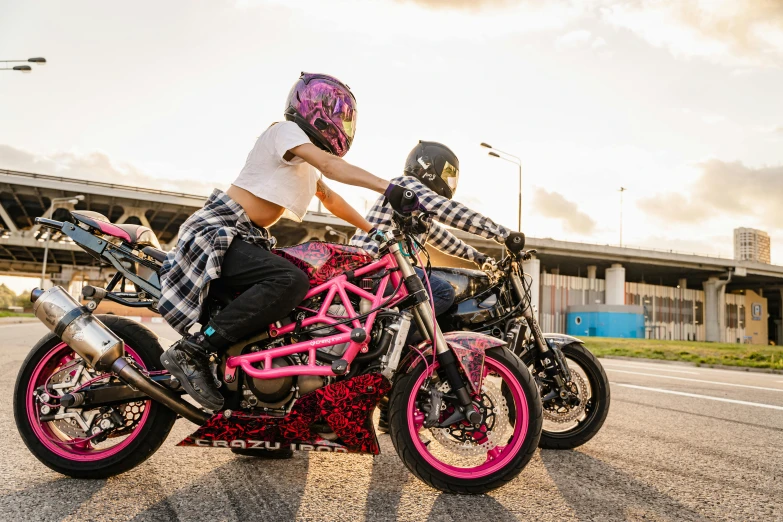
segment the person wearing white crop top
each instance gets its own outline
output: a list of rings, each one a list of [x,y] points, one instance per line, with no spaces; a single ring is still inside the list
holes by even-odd
[[[305,273],[288,261],[270,252],[270,235],[266,229],[284,216],[301,222],[313,196],[318,197],[330,212],[366,232],[372,228],[369,222],[326,185],[318,173],[331,180],[367,188],[386,195],[393,205],[401,201],[403,189],[342,160],[353,140],[356,121],[356,101],[348,87],[332,76],[303,74],[290,92],[284,121],[273,124],[258,138],[239,175],[226,192],[215,191],[202,209],[190,216],[181,227],[177,246],[168,255],[161,270],[162,294],[158,309],[170,325],[183,334],[183,338],[161,355],[161,362],[191,396],[209,410],[220,411],[224,401],[213,377],[209,361],[212,354],[221,354],[230,346],[284,317],[301,302],[310,287]],[[202,302],[217,292],[235,297],[214,317],[205,317]],[[193,336],[187,333],[195,323],[201,324],[201,331]]]

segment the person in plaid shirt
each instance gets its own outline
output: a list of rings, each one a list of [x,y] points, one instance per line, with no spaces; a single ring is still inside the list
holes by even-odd
[[[418,197],[420,208],[435,212],[429,236],[418,238],[423,244],[425,240],[438,249],[448,254],[472,261],[480,266],[493,260],[458,238],[443,225],[457,228],[502,243],[507,239],[511,231],[479,213],[452,199],[457,187],[459,174],[459,161],[453,151],[441,143],[420,141],[410,153],[407,159],[403,176],[392,179],[391,183],[413,191]],[[429,277],[437,316],[452,307],[455,292],[449,283],[435,277]],[[392,208],[381,195],[372,207],[366,217],[367,221],[378,230],[392,229]],[[365,231],[359,229],[349,242],[372,253],[378,253],[378,246]],[[417,269],[420,277],[424,275],[422,270]]]
[[[407,158],[403,176],[392,179],[391,183],[414,191],[418,198],[419,208],[435,213],[428,237],[418,238],[422,244],[426,241],[445,253],[469,260],[481,266],[495,261],[458,238],[443,225],[451,226],[502,243],[507,239],[513,232],[479,213],[452,199],[457,187],[459,175],[459,162],[453,151],[441,143],[420,141],[413,149]],[[429,279],[436,316],[445,312],[454,304],[455,292],[450,283],[433,275]],[[379,197],[365,218],[375,229],[386,230],[392,227],[393,209],[384,197]],[[378,253],[378,246],[368,234],[358,228],[350,243],[372,253]],[[380,415],[379,428],[384,432],[388,431],[388,397],[384,397],[379,404]],[[415,333],[409,335],[407,343],[412,345],[416,340]],[[424,279],[424,271],[416,267],[418,276]]]

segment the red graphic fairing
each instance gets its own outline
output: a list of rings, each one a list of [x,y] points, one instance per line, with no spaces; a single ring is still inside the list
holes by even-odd
[[[378,373],[359,376],[325,386],[306,395],[297,401],[288,415],[282,418],[255,415],[243,412],[234,412],[228,419],[221,413],[216,414],[195,432],[180,442],[178,446],[212,446],[214,441],[261,441],[279,445],[284,448],[292,444],[328,445],[332,447],[343,448],[349,452],[376,454],[380,452],[371,417],[374,409],[378,402],[391,388],[389,381]],[[317,432],[325,432],[324,423],[328,425],[338,437],[337,441],[328,441],[319,436]]]
[[[319,285],[340,274],[363,266],[372,262],[374,258],[364,250],[351,246],[318,241],[312,241],[290,247],[275,249],[274,253],[286,259],[304,271],[309,277],[311,286]]]

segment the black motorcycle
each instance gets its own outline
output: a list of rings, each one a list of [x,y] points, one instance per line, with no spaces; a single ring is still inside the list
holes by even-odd
[[[537,251],[533,250],[524,251],[524,239],[500,262],[485,270],[433,267],[430,275],[450,281],[456,292],[455,305],[437,319],[443,331],[469,331],[486,334],[506,341],[509,347],[530,370],[538,384],[543,406],[544,421],[539,447],[549,449],[571,449],[586,443],[600,430],[606,418],[610,403],[610,392],[607,377],[600,363],[580,339],[562,334],[542,334],[535,318],[530,300],[531,279],[523,273],[522,262],[530,258]],[[383,431],[385,425],[385,416],[382,415],[380,426]]]

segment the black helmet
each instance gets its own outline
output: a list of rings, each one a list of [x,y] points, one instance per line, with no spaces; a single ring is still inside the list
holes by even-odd
[[[459,161],[456,155],[447,147],[441,143],[425,141],[420,141],[410,153],[405,164],[404,174],[416,177],[429,188],[441,196],[451,199],[457,187],[459,174]]]

